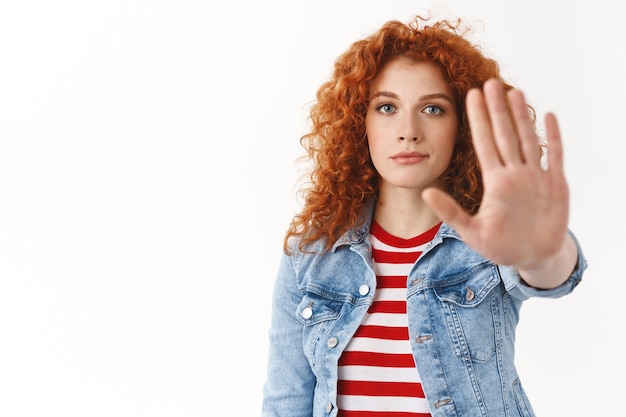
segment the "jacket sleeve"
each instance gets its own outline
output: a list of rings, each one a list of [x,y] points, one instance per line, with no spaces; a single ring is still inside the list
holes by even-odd
[[[524,300],[533,297],[556,298],[566,295],[572,292],[582,279],[583,273],[587,267],[587,263],[585,259],[580,245],[574,234],[570,231],[571,236],[576,244],[578,251],[578,259],[576,265],[569,278],[562,284],[556,288],[548,289],[541,289],[530,286],[526,284],[516,269],[509,266],[499,266],[500,273],[506,288],[509,293],[516,298]]]
[[[312,417],[314,391],[316,380],[303,349],[303,325],[296,316],[297,307],[302,299],[302,293],[298,287],[296,274],[293,265],[293,256],[283,255],[280,265],[273,291],[272,311],[269,335],[269,351],[267,375],[263,390],[262,417]]]

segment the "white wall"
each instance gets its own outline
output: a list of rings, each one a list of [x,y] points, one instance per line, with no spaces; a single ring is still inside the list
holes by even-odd
[[[429,1],[184,1],[26,0],[0,4],[0,415],[16,417],[181,416],[258,415],[265,368],[270,295],[287,224],[296,208],[295,189],[299,174],[293,163],[301,153],[298,141],[306,126],[306,109],[320,83],[329,75],[334,60],[348,45],[393,17],[404,21],[428,9]],[[584,283],[570,296],[557,300],[531,300],[525,305],[518,337],[518,360],[527,390],[540,416],[619,415],[620,377],[626,371],[621,351],[624,311],[620,308],[625,289],[623,267],[625,149],[623,128],[626,62],[622,41],[624,34],[618,0],[598,0],[585,4],[556,0],[514,2],[459,0],[446,2],[448,13],[482,21],[484,29],[475,35],[487,53],[498,59],[510,80],[524,90],[541,115],[552,109],[561,118],[572,197],[571,225],[582,242],[590,264]]]

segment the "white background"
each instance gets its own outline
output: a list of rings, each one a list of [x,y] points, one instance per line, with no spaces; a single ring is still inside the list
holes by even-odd
[[[270,296],[287,224],[299,205],[294,194],[300,174],[294,162],[302,153],[298,141],[306,127],[307,110],[318,86],[329,76],[334,59],[354,41],[369,34],[390,18],[405,21],[428,10],[429,1],[206,1],[2,0],[0,7],[0,416],[258,416],[266,362]],[[570,225],[582,242],[590,265],[584,281],[572,295],[558,300],[530,300],[523,308],[518,337],[518,363],[527,390],[539,416],[623,416],[623,361],[624,239],[624,98],[626,94],[623,15],[617,0],[596,0],[592,2],[459,0],[435,10],[437,16],[459,16],[474,21],[475,37],[486,54],[498,59],[508,80],[523,89],[541,117],[549,110],[558,114],[563,133],[572,204]]]

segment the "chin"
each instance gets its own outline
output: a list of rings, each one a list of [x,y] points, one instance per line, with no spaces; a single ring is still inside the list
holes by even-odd
[[[417,182],[414,176],[413,178],[398,178],[392,181],[387,180],[383,180],[382,187],[383,183],[387,186],[391,188],[395,188],[409,190],[413,190],[417,192],[420,192],[427,188],[433,187],[440,189],[444,189],[444,183],[436,179],[431,181],[425,181],[421,179]]]
[[[430,185],[425,184],[421,182],[418,183],[414,181],[398,181],[393,183],[389,182],[388,186],[395,188],[409,190],[414,190],[420,192],[426,188],[428,188]]]

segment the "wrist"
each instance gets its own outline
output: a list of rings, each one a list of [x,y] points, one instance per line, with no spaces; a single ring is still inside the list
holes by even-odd
[[[517,268],[518,272],[527,284],[534,287],[544,289],[548,289],[556,287],[565,282],[570,276],[576,265],[578,257],[578,252],[576,244],[572,236],[568,233],[565,238],[560,250],[553,255],[541,260],[533,262],[522,267]]]

